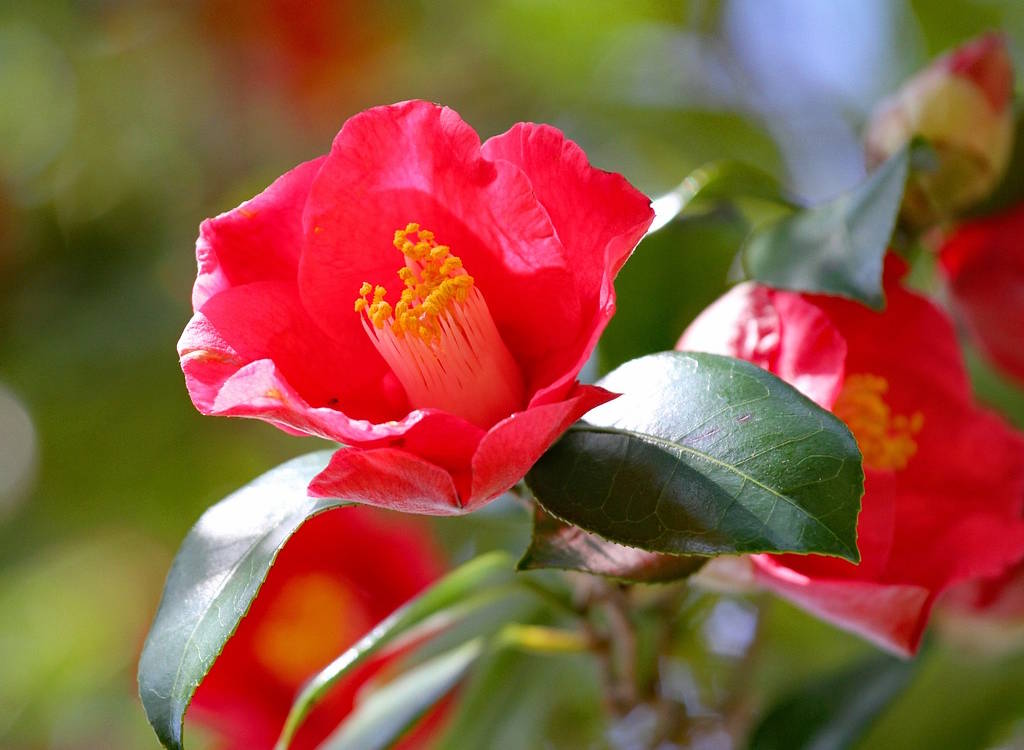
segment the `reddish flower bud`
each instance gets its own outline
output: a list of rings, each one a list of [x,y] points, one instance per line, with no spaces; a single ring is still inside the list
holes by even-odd
[[[1006,169],[1012,148],[1013,130],[1012,96],[1013,68],[1002,35],[991,33],[970,41],[939,58],[904,84],[897,92],[878,106],[870,121],[866,135],[868,165],[874,167],[884,161],[915,136],[924,137],[937,152],[938,162],[933,168],[914,170],[909,181],[901,214],[910,224],[920,227],[953,215],[975,203],[990,193]]]
[[[620,176],[592,168],[582,150],[553,127],[523,123],[481,145],[477,134],[451,110],[421,100],[368,110],[348,120],[335,139],[330,154],[294,168],[249,202],[202,224],[197,245],[199,272],[193,291],[194,314],[177,347],[193,404],[205,414],[261,418],[291,433],[324,437],[344,445],[310,487],[310,493],[420,513],[453,514],[471,511],[514,485],[549,446],[581,415],[614,396],[599,388],[575,380],[614,310],[613,278],[653,219],[649,200]]]
[[[740,284],[700,315],[681,337],[679,348],[727,354],[752,361],[787,381],[847,423],[863,454],[866,487],[857,527],[861,564],[815,555],[755,555],[749,558],[754,580],[813,613],[901,654],[915,652],[936,597],[955,583],[1000,574],[1024,558],[1024,439],[994,414],[979,408],[973,401],[954,331],[942,310],[901,286],[902,262],[890,256],[885,275],[887,306],[882,314],[844,299],[776,290],[750,283]]]
[[[271,569],[256,599],[196,692],[187,717],[217,733],[223,750],[271,750],[300,687],[388,615],[414,596],[441,574],[443,567],[427,528],[413,519],[390,516],[374,509],[349,507],[324,513],[307,521],[285,545]],[[299,750],[316,748],[352,710],[361,687],[395,662],[401,653],[384,653],[339,682],[305,720],[291,747]],[[427,718],[420,731],[436,731],[441,715]],[[422,747],[411,739],[403,747]]]
[[[946,239],[940,250],[940,266],[947,281],[953,307],[965,324],[980,349],[1010,376],[1024,384],[1024,203],[1004,213],[964,223]]]

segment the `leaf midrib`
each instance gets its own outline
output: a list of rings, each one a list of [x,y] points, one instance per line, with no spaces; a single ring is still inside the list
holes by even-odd
[[[573,425],[570,430],[576,432],[590,431],[606,434],[625,434],[638,440],[655,446],[671,453],[677,451],[688,453],[705,460],[712,464],[731,472],[791,506],[828,533],[845,553],[850,554],[849,546],[828,526],[820,519],[787,496],[765,484],[735,466],[689,446],[653,435],[624,428],[599,426],[590,424]],[[838,460],[845,462],[845,457]]]

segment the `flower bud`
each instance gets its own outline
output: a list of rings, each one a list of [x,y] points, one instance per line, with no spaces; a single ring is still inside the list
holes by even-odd
[[[1013,130],[1012,97],[1013,69],[1002,34],[990,33],[964,44],[939,58],[904,84],[895,94],[880,103],[869,122],[866,137],[867,163],[872,168],[884,161],[916,136],[924,137],[934,149],[938,159],[926,169],[912,169],[902,208],[902,218],[912,226],[922,227],[955,214],[983,198],[992,191],[1007,167],[1012,146]]]

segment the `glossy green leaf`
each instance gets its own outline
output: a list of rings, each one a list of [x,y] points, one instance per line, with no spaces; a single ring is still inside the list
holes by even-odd
[[[510,583],[515,575],[510,557],[502,552],[492,552],[472,560],[453,571],[384,620],[308,682],[299,693],[286,720],[276,747],[281,750],[287,747],[309,712],[336,682],[400,636],[407,635],[417,627],[435,630],[447,626],[502,596],[505,592],[501,585]]]
[[[656,552],[703,555],[767,552],[819,553],[857,561],[856,526],[863,486],[861,459],[855,440],[843,423],[778,378],[747,362],[710,354],[666,352],[632,360],[611,373],[599,383],[622,396],[588,413],[585,422],[571,429],[542,457],[527,476],[527,482],[544,509],[560,519],[615,542]]]
[[[360,702],[355,709],[338,728],[321,746],[322,750],[383,750],[391,746],[429,709],[455,687],[483,651],[484,640],[477,638],[420,664],[373,691]]]
[[[707,561],[706,557],[661,554],[614,543],[570,524],[563,523],[538,507],[535,513],[532,540],[518,566],[521,570],[549,568],[580,571],[635,583],[652,583],[673,581],[694,574]]]
[[[143,648],[138,669],[139,692],[146,714],[161,743],[167,748],[183,749],[183,718],[192,696],[251,604],[277,554],[286,541],[309,517],[344,503],[336,500],[316,500],[307,496],[308,481],[326,466],[332,452],[323,451],[296,458],[271,470],[206,511],[185,538],[168,575],[159,609]]]
[[[853,189],[828,202],[814,206],[752,231],[743,248],[743,262],[748,277],[778,288],[837,295],[854,299],[877,309],[884,307],[882,284],[883,259],[894,229],[907,177],[910,150],[904,148]]]
[[[751,735],[749,750],[845,750],[853,746],[897,696],[902,693],[913,675],[916,664],[886,655],[877,655],[811,683],[785,699],[771,710]]]

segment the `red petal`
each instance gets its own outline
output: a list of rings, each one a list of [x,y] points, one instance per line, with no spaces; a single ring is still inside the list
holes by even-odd
[[[1006,46],[1005,35],[998,33],[988,33],[961,45],[954,50],[945,58],[941,58],[938,64],[946,64],[951,72],[964,76],[974,82],[985,95],[994,111],[999,112],[1003,111],[1009,103],[1013,95],[1013,64]]]
[[[432,515],[456,515],[464,512],[453,479],[447,471],[425,460],[400,449],[387,448],[365,449],[343,449],[335,452],[328,466],[309,484],[309,492],[312,497],[333,498],[405,512]]]
[[[574,422],[592,408],[613,398],[614,394],[594,386],[578,386],[568,399],[558,403],[533,406],[500,422],[480,439],[478,435],[451,429],[458,426],[434,421],[421,429],[411,425],[400,439],[401,448],[343,449],[336,453],[328,466],[310,485],[310,494],[316,497],[340,498],[405,512],[438,515],[460,514],[474,510],[506,491],[518,482],[549,446]],[[471,466],[465,451],[473,447]]]
[[[612,399],[616,395],[595,386],[583,385],[576,388],[566,400],[550,404],[532,405],[527,410],[513,415],[495,425],[481,441],[472,461],[472,488],[470,498],[466,504],[467,510],[473,510],[509,489],[520,480],[540,457],[561,435],[573,423],[593,408]]]
[[[257,281],[272,280],[295,281],[302,244],[302,215],[312,181],[326,157],[320,157],[296,167],[280,177],[260,194],[230,211],[202,223],[196,246],[199,271],[193,290],[193,307],[196,311],[213,295],[230,287]]]
[[[824,620],[856,633],[885,649],[908,656],[916,652],[935,597],[924,587],[855,580],[832,580],[806,577],[777,562],[767,555],[757,555],[753,557],[758,582]]]
[[[533,367],[534,382],[550,388],[549,400],[561,398],[584,364],[615,309],[615,296],[612,280],[654,219],[649,199],[637,190],[622,176],[593,168],[582,149],[552,126],[519,123],[502,135],[489,139],[483,146],[483,154],[489,159],[511,162],[525,172],[537,197],[549,216],[565,252],[566,261],[572,272],[565,289],[555,293],[572,295],[578,302],[580,313],[575,320],[555,318],[547,296],[534,295],[544,304],[520,306],[525,314],[538,316],[534,329],[547,331],[546,347],[534,346],[529,355],[538,363]]]
[[[209,299],[188,324],[177,345],[189,391],[195,405],[202,413],[255,417],[290,425],[293,429],[348,442],[378,440],[401,431],[348,417],[334,407],[345,408],[358,415],[383,421],[396,410],[404,410],[404,393],[395,389],[390,403],[383,398],[387,383],[366,382],[348,353],[323,334],[302,308],[293,284],[268,281],[230,288]]]
[[[969,223],[958,229],[941,248],[941,265],[948,282],[956,311],[962,316],[974,339],[991,359],[1009,374],[1024,384],[1024,263],[1024,204],[1006,213]]]
[[[842,385],[847,351],[846,341],[820,307],[796,293],[774,290],[749,282],[735,287],[700,314],[681,336],[675,349],[723,354],[747,360],[781,377],[824,408],[831,407]]]

